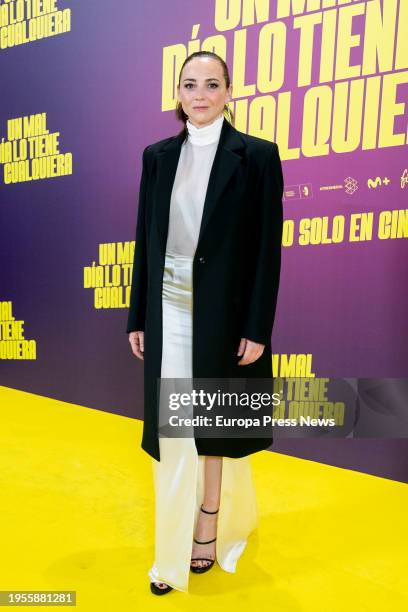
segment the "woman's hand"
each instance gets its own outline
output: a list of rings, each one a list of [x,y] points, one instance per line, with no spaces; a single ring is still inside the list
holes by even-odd
[[[241,339],[237,355],[243,357],[238,363],[238,365],[247,365],[257,360],[262,354],[264,350],[265,345],[250,340],[246,338],[241,338]]]
[[[129,340],[133,354],[140,359],[144,360],[144,331],[134,331],[129,333]]]

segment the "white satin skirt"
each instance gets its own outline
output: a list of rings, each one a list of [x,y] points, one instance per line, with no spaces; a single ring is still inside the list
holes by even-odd
[[[155,560],[148,574],[151,581],[164,582],[178,590],[187,592],[194,533],[204,495],[204,456],[198,455],[194,438],[171,438],[159,437],[161,460],[152,459],[155,500]],[[192,257],[166,253],[162,292],[163,334],[161,378],[192,378]],[[216,557],[218,563],[223,570],[234,573],[240,556],[245,548],[249,534],[258,526],[258,512],[250,456],[240,458],[223,457],[220,505],[217,524]]]

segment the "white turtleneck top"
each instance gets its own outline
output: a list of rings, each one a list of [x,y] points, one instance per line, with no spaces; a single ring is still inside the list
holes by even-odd
[[[187,120],[186,124],[188,132],[188,138],[182,145],[170,201],[169,223],[167,241],[166,252],[177,255],[194,256],[197,245],[203,209],[209,178],[217,147],[225,115],[221,114],[209,125],[198,128]]]

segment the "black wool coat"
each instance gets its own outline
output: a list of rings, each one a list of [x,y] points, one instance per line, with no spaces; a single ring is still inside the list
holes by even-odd
[[[282,201],[284,185],[281,162],[277,144],[239,131],[224,119],[208,183],[198,241],[193,263],[193,345],[192,364],[193,378],[272,378],[271,339],[280,279],[283,214]],[[126,332],[144,331],[144,422],[142,448],[155,459],[160,460],[158,429],[158,382],[161,372],[162,346],[162,287],[171,193],[184,136],[182,131],[176,136],[166,138],[146,147],[143,152],[143,167],[140,187],[129,312]],[[242,457],[269,447],[273,438],[196,438],[197,454],[233,457]],[[237,353],[241,337],[266,345],[262,355],[251,364],[239,367]]]

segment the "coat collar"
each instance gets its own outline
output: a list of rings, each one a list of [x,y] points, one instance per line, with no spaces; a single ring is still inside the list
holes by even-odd
[[[245,142],[240,133],[224,118],[207,188],[198,240],[197,249],[209,221],[210,217],[219,201],[223,191],[232,175],[240,164],[245,148]],[[166,142],[156,154],[157,162],[156,219],[162,255],[164,257],[167,238],[171,194],[185,133],[181,132],[171,140]]]

